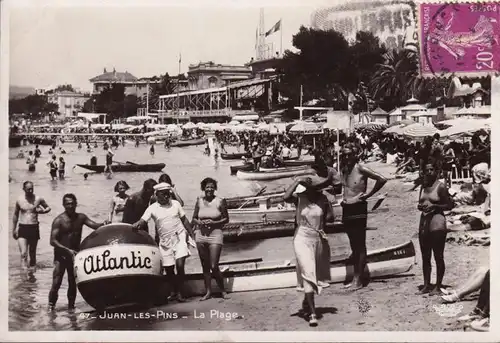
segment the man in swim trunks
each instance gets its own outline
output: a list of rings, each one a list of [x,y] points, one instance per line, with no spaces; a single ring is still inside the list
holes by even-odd
[[[355,290],[363,287],[362,276],[366,266],[366,256],[367,252],[366,245],[367,205],[366,200],[372,196],[384,186],[387,181],[384,177],[359,163],[359,152],[356,146],[349,144],[342,149],[342,162],[341,173],[344,190],[343,200],[341,204],[343,211],[343,223],[346,229],[349,239],[352,252],[352,260],[354,268],[354,276],[352,282],[346,287],[351,287]],[[368,179],[376,180],[376,183],[371,191],[366,193],[367,189]]]
[[[113,158],[114,154],[110,148],[107,149],[106,158],[106,164],[104,172],[107,173],[112,174],[112,168],[111,166],[113,162]]]
[[[49,310],[54,310],[58,297],[58,292],[60,288],[64,274],[67,270],[68,280],[68,309],[74,309],[77,290],[74,272],[74,257],[79,250],[81,240],[83,224],[94,230],[110,222],[97,223],[92,220],[85,214],[76,212],[77,200],[74,194],[69,193],[63,196],[63,206],[66,210],[56,217],[52,224],[50,243],[54,248],[54,268],[52,286],[49,295]]]
[[[21,264],[23,268],[30,267],[34,267],[36,264],[36,253],[38,240],[40,239],[40,235],[38,215],[48,213],[52,210],[47,204],[44,199],[34,194],[34,187],[32,181],[26,181],[23,185],[23,189],[25,194],[16,201],[14,214],[13,217],[13,238],[18,241],[18,243],[21,255]]]
[[[131,195],[127,200],[124,206],[123,219],[123,223],[133,224],[139,221],[148,207],[150,203],[151,198],[154,192],[154,186],[158,183],[153,179],[149,179],[144,182],[143,187],[140,191]],[[142,225],[141,229],[148,231],[148,225]]]

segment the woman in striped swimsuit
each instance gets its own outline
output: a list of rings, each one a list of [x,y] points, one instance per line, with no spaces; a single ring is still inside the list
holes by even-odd
[[[211,280],[211,276],[213,275],[221,292],[222,298],[226,297],[223,279],[219,267],[219,263],[223,242],[223,237],[222,228],[229,220],[227,205],[225,199],[216,196],[215,192],[217,189],[217,181],[211,178],[205,178],[201,183],[201,189],[205,192],[205,196],[198,198],[195,205],[192,222],[197,226],[195,232],[195,239],[203,271],[206,290],[206,294],[199,300],[203,301],[212,297]]]

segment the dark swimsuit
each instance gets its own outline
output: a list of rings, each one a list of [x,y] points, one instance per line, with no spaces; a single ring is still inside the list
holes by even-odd
[[[39,224],[19,224],[18,229],[18,236],[19,238],[23,238],[27,240],[38,240],[40,239],[40,235]]]

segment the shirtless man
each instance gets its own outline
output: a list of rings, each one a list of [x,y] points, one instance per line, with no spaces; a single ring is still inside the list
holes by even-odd
[[[49,310],[54,310],[58,297],[58,292],[60,288],[64,274],[67,270],[68,276],[68,309],[74,309],[75,302],[77,291],[73,267],[74,257],[79,250],[83,225],[85,225],[94,230],[110,222],[97,223],[88,218],[85,214],[76,212],[77,200],[74,194],[69,193],[63,196],[63,206],[66,210],[53,220],[50,243],[54,248],[54,266],[52,287],[49,293]]]
[[[352,282],[345,287],[351,287],[355,290],[363,287],[362,276],[366,266],[366,259],[367,251],[366,246],[367,200],[383,187],[387,181],[383,176],[358,163],[359,156],[357,148],[353,145],[346,145],[342,150],[342,166],[341,170],[342,180],[344,187],[344,192],[342,204],[343,212],[343,222],[349,239],[352,252],[352,260],[354,268],[354,276]],[[371,191],[366,194],[368,179],[374,179],[376,183]]]
[[[21,257],[21,264],[23,268],[30,267],[34,267],[36,264],[36,253],[38,240],[40,239],[40,234],[38,218],[38,214],[44,214],[48,213],[52,210],[47,204],[44,199],[34,194],[34,187],[32,181],[24,181],[23,188],[25,194],[16,201],[14,214],[13,217],[13,238],[18,241]]]

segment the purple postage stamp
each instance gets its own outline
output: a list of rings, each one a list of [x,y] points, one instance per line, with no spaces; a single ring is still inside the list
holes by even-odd
[[[479,2],[477,3],[432,3],[419,5],[418,17],[421,55],[420,72],[423,77],[454,75],[460,76],[483,76],[500,71],[500,2]]]

